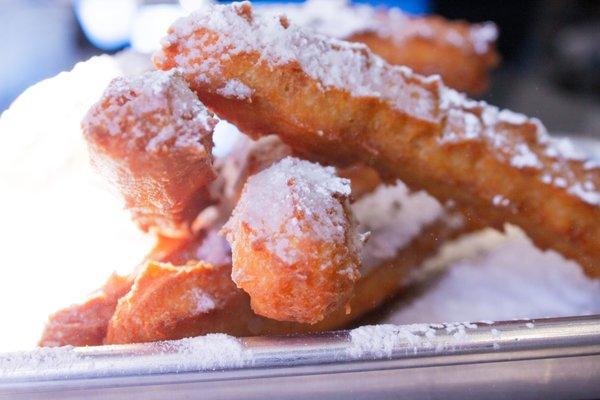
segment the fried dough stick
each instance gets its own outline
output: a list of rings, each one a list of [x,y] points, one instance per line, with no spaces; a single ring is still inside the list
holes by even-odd
[[[310,158],[345,165],[363,162],[376,168],[384,179],[400,179],[414,189],[424,189],[441,201],[452,200],[489,225],[499,227],[508,222],[520,226],[540,248],[551,248],[580,263],[590,277],[600,277],[600,169],[573,152],[564,142],[557,143],[549,138],[539,121],[479,102],[472,101],[445,86],[437,77],[422,77],[405,68],[390,66],[363,46],[332,40],[310,33],[282,18],[277,20],[255,16],[249,3],[237,3],[227,6],[215,6],[182,19],[172,26],[160,52],[153,59],[159,69],[178,68],[201,100],[217,113],[254,138],[275,132],[298,153]],[[233,86],[244,96],[233,96],[225,88]]]
[[[165,236],[178,237],[191,236],[191,224],[199,212],[210,203],[207,186],[216,176],[212,166],[212,132],[216,122],[177,74],[155,71],[131,78],[118,78],[112,81],[99,102],[91,108],[81,124],[89,147],[92,163],[122,195],[134,219],[143,230],[156,232]]]
[[[458,90],[476,94],[486,89],[489,81],[488,72],[498,65],[499,57],[494,47],[494,43],[497,37],[497,29],[493,23],[472,24],[460,21],[450,21],[438,16],[413,16],[394,8],[388,10],[364,5],[351,5],[348,1],[310,0],[300,4],[256,6],[257,13],[272,16],[285,14],[292,22],[328,36],[347,41],[365,43],[373,52],[392,64],[406,66],[422,74],[428,75],[439,74],[447,85]]]
[[[259,315],[282,321],[293,321],[313,324],[322,320],[327,315],[347,302],[358,277],[360,241],[348,200],[350,195],[350,181],[336,176],[334,169],[291,157],[286,157],[248,179],[233,214],[223,229],[233,251],[233,264],[232,277],[236,284],[250,295],[253,309]]]
[[[226,266],[216,266],[203,262],[191,262],[187,265],[181,266],[150,261],[140,273],[130,291],[120,299],[108,326],[105,342],[113,344],[162,340],[228,330],[229,326],[223,326],[223,314],[230,311],[235,314],[235,301],[239,299],[239,292],[227,274],[232,270]],[[131,318],[136,315],[141,317]]]

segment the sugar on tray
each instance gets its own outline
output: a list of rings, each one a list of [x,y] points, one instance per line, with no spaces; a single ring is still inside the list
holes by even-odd
[[[383,185],[354,202],[351,207],[359,224],[358,228],[361,233],[371,232],[368,240],[364,245],[361,253],[362,267],[361,271],[365,273],[385,260],[392,258],[415,237],[419,235],[423,228],[445,214],[442,205],[435,199],[423,191],[411,192],[402,182],[398,181],[393,185],[387,186]]]
[[[587,277],[576,263],[566,260],[556,252],[537,249],[522,233],[511,229],[510,233],[488,251],[476,253],[469,258],[453,262],[439,279],[431,284],[427,291],[415,298],[397,305],[385,320],[391,323],[403,324],[408,323],[456,321],[504,320],[581,315],[600,313],[600,282]]]

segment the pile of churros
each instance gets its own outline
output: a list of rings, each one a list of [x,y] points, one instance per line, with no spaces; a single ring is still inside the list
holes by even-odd
[[[412,17],[397,11],[339,4],[338,21],[364,21],[360,32],[331,31],[312,3],[281,8],[256,7],[246,2],[204,7],[172,24],[153,60],[155,70],[135,77],[115,78],[81,123],[93,165],[120,194],[138,228],[157,237],[157,244],[128,276],[114,275],[86,301],[52,314],[40,341],[41,346],[118,344],[173,339],[218,332],[239,336],[299,333],[343,328],[403,290],[412,273],[448,241],[486,227],[502,229],[506,223],[520,227],[539,247],[552,249],[579,263],[590,277],[600,277],[600,170],[566,142],[549,137],[540,121],[474,100],[452,88],[476,94],[486,87],[490,70],[499,62],[494,47],[496,32],[492,24],[472,25],[431,17]],[[213,133],[226,120],[244,134],[231,151],[222,157],[213,156]]]

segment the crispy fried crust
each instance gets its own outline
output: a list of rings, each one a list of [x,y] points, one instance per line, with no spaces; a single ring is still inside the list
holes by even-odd
[[[388,65],[363,47],[325,39],[292,26],[284,19],[274,26],[254,15],[248,3],[211,8],[210,17],[198,12],[172,28],[163,48],[154,59],[159,69],[179,68],[192,88],[204,102],[220,116],[233,122],[253,137],[275,132],[296,151],[312,158],[319,158],[345,165],[361,161],[375,167],[385,179],[399,178],[413,188],[424,189],[442,201],[452,199],[490,225],[497,226],[509,222],[519,226],[542,248],[551,248],[579,262],[590,276],[600,277],[600,195],[596,190],[600,185],[600,170],[584,160],[579,160],[553,144],[538,121],[468,99],[446,87],[437,79],[421,77],[405,69]],[[221,95],[219,89],[231,79],[243,84],[251,95],[242,99]],[[213,23],[225,19],[229,25]]]
[[[102,288],[88,298],[85,302],[71,306],[61,310],[50,316],[38,345],[40,346],[51,347],[68,345],[79,346],[101,345],[106,335],[108,322],[114,313],[118,300],[129,291],[133,282],[133,278],[129,276],[125,277],[113,274]]]
[[[338,168],[337,173],[340,177],[345,178],[350,180],[352,189],[352,199],[355,200],[360,198],[374,191],[382,182],[378,172],[372,168],[363,164],[358,164],[345,168]]]
[[[413,17],[402,15],[401,22],[392,14],[381,12],[378,16],[382,26],[381,30],[386,33],[372,31],[356,33],[344,39],[353,42],[364,43],[375,53],[391,64],[406,66],[421,74],[428,75],[439,74],[447,85],[458,90],[474,94],[483,92],[489,84],[488,72],[499,64],[499,55],[492,45],[485,45],[483,49],[479,49],[473,37],[476,32],[495,31],[494,26],[479,26],[457,21],[449,21],[437,16]]]
[[[105,342],[109,344],[139,342],[183,337],[218,331],[222,329],[215,317],[234,308],[232,301],[237,295],[238,290],[230,279],[224,279],[230,271],[225,267],[217,267],[201,262],[179,267],[157,262],[149,262],[137,278],[129,293],[120,299],[108,326]],[[224,268],[226,272],[219,270]]]
[[[277,320],[316,323],[348,300],[358,276],[360,243],[348,201],[350,193],[350,181],[336,177],[333,169],[291,157],[287,157],[248,179],[235,210],[223,230],[232,248],[233,258],[232,277],[236,284],[250,295],[253,309],[257,314]]]
[[[162,72],[152,72],[133,78],[116,78],[109,86],[100,101],[92,107],[82,122],[83,133],[88,143],[92,162],[98,169],[121,194],[134,219],[144,231],[152,230],[165,236],[180,237],[191,235],[191,224],[201,209],[211,202],[206,185],[216,177],[212,164],[212,131],[216,122],[181,79],[175,75]]]

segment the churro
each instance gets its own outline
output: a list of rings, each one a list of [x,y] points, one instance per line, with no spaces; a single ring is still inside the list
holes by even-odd
[[[211,200],[206,187],[216,176],[212,166],[212,132],[216,121],[177,74],[157,71],[130,78],[118,78],[112,81],[99,102],[94,105],[82,122],[83,132],[89,146],[92,163],[122,195],[134,219],[143,230],[151,230],[166,236],[178,237],[191,235],[192,222],[198,214]]]

